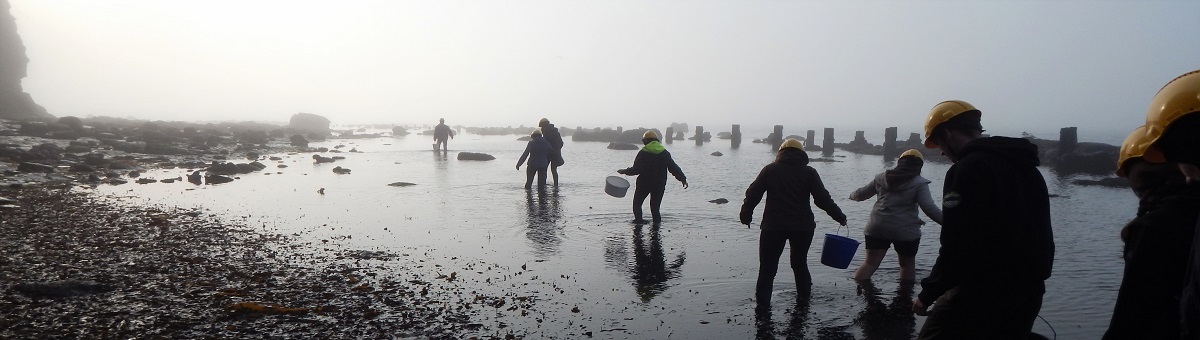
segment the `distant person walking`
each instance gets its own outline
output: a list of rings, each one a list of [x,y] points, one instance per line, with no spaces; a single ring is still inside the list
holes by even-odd
[[[435,126],[434,131],[434,135],[435,147],[440,148],[443,152],[448,151],[448,147],[447,145],[448,139],[452,139],[454,137],[454,133],[452,129],[444,123],[444,118],[439,119],[439,124]]]
[[[549,164],[548,154],[552,146],[544,139],[541,130],[534,130],[529,137],[531,137],[515,168],[519,171],[521,166],[528,159],[526,171],[527,179],[525,183],[525,189],[531,189],[531,184],[536,173],[538,180],[538,192],[544,191],[546,183],[546,169]]]
[[[942,212],[931,196],[928,185],[931,181],[920,176],[924,160],[922,155],[917,149],[910,149],[901,154],[896,163],[896,167],[877,175],[872,182],[852,193],[849,198],[855,201],[864,201],[874,196],[878,196],[870,214],[870,218],[864,229],[867,257],[854,274],[854,280],[869,280],[881,263],[889,247],[894,246],[899,260],[901,281],[916,281],[915,256],[919,247],[923,222],[917,214],[918,207],[931,219],[940,224],[942,220]]]
[[[564,145],[565,145],[560,131],[546,118],[542,118],[539,122],[539,126],[543,133],[543,137],[549,142],[552,147],[549,154],[550,166],[550,172],[552,176],[554,186],[558,186],[559,182],[559,176],[557,168],[565,163],[561,151]]]
[[[1030,336],[1033,324],[1041,308],[1046,279],[1051,276],[1055,248],[1051,226],[1049,196],[1039,165],[1037,147],[1026,139],[1003,137],[982,137],[981,112],[969,103],[953,100],[934,105],[926,119],[926,148],[938,148],[955,163],[947,172],[943,192],[943,219],[939,254],[928,276],[921,281],[922,290],[911,306],[914,313],[928,316],[917,339],[1024,339]]]
[[[790,138],[782,142],[775,161],[765,166],[746,191],[746,196],[739,215],[740,222],[747,225],[751,224],[754,209],[766,193],[767,199],[760,228],[759,256],[760,266],[755,292],[758,309],[763,310],[769,309],[773,286],[773,281],[778,270],[778,263],[785,245],[790,242],[791,246],[790,260],[799,296],[807,297],[811,288],[811,278],[806,259],[816,227],[815,219],[810,203],[810,196],[815,204],[841,225],[846,225],[846,216],[832,199],[816,170],[809,165],[809,159],[800,141]]]
[[[1151,132],[1153,127],[1145,125],[1135,130],[1125,141],[1120,149],[1117,174],[1128,179],[1131,188],[1139,200],[1136,217],[1121,229],[1120,236],[1125,245],[1123,251],[1124,271],[1110,323],[1103,337],[1107,340],[1132,339],[1179,339],[1181,334],[1180,321],[1180,293],[1183,287],[1189,254],[1200,209],[1200,190],[1186,186],[1186,178],[1176,163],[1160,163],[1145,162],[1144,155],[1157,134]]]
[[[650,197],[650,206],[653,223],[661,223],[660,207],[666,184],[668,172],[681,182],[684,189],[688,188],[686,177],[671,155],[660,142],[657,134],[652,130],[647,130],[643,135],[644,147],[637,153],[633,166],[616,171],[621,174],[631,176],[637,176],[633,205],[634,223],[647,223],[642,218],[642,205],[648,195]]]

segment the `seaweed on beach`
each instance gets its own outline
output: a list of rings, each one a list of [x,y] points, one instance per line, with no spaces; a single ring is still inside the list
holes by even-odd
[[[493,330],[471,317],[482,311],[505,310],[526,315],[536,299],[526,296],[491,296],[461,289],[462,276],[456,272],[437,274],[422,266],[404,264],[406,254],[372,251],[334,249],[305,245],[293,234],[280,234],[221,219],[202,210],[136,206],[66,187],[51,189],[44,186],[0,190],[0,196],[15,198],[20,207],[0,210],[0,297],[0,338],[382,338],[405,337],[434,338],[522,338],[502,326]]]

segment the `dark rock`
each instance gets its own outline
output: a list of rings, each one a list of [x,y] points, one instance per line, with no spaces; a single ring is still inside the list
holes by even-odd
[[[157,180],[148,178],[140,178],[136,180],[137,185],[138,184],[146,184],[159,182]]]
[[[261,156],[256,152],[247,152],[245,155],[246,159],[249,160],[256,160]]]
[[[289,166],[285,164],[280,164],[276,166],[278,167],[276,168],[286,168]]]
[[[404,136],[409,134],[409,131],[403,127],[399,126],[397,126],[392,128],[392,135],[395,136]]]
[[[322,156],[318,155],[313,155],[312,158],[313,158],[315,163],[330,163],[334,161],[334,159],[332,158]]]
[[[174,183],[174,182],[182,180],[182,178],[178,177],[176,178],[171,178],[160,180],[160,182],[165,183]]]
[[[221,184],[228,183],[234,181],[234,179],[226,176],[220,175],[209,174],[209,175],[204,177],[205,183],[210,184]]]
[[[94,166],[100,166],[106,164],[105,155],[97,153],[92,153],[83,156],[83,163]]]
[[[482,153],[460,152],[456,155],[458,160],[483,161],[488,161],[496,159],[494,156],[488,154]]]
[[[84,131],[84,125],[81,119],[77,117],[73,116],[66,116],[58,119],[57,122],[69,128],[74,131]]]
[[[198,170],[197,170],[186,176],[188,181],[189,182],[194,184],[199,185],[202,183],[203,176],[202,176],[200,171]]]
[[[716,151],[710,154],[713,156],[723,156],[722,152]]]
[[[350,169],[339,167],[341,166],[338,166],[331,170],[335,173],[338,174],[348,174],[352,171]]]
[[[639,128],[637,129],[625,130],[614,140],[611,142],[621,143],[642,144],[642,137],[647,130],[652,130],[659,136],[661,141],[663,133],[657,129],[651,129]]]
[[[269,160],[274,161],[278,161],[282,160],[282,158],[277,156],[273,156],[269,157]]]
[[[140,177],[140,172],[135,170],[136,171],[131,171],[126,174],[127,177],[134,178]]]
[[[123,139],[122,137],[118,136],[115,134],[107,132],[102,132],[104,133],[98,133],[94,135],[95,138],[102,141],[111,140],[119,140]]]
[[[24,150],[12,147],[0,147],[0,159],[8,159],[14,161],[25,159],[29,159],[28,152]]]
[[[308,133],[315,133],[325,135],[327,135],[331,132],[330,127],[331,121],[323,116],[309,113],[297,113],[290,118],[288,127],[291,129]]]
[[[710,203],[721,204],[725,204],[729,202],[727,199],[723,198],[718,198],[720,199],[711,200],[709,201]]]
[[[244,163],[239,163],[235,165],[237,169],[237,173],[241,174],[245,174],[254,172],[259,170],[261,169],[257,167],[250,164]]]
[[[388,186],[399,187],[404,187],[416,185],[417,184],[405,182],[396,182],[388,184]]]
[[[297,134],[290,137],[290,145],[298,147],[308,147],[309,142],[303,135]]]
[[[30,173],[53,173],[55,168],[49,165],[38,163],[27,162],[23,162],[18,165],[18,171]]]
[[[63,149],[55,144],[49,143],[45,143],[32,146],[28,153],[28,160],[60,160],[62,157]]]
[[[96,168],[90,165],[81,163],[75,163],[70,165],[69,171],[74,172],[95,172]]]
[[[21,294],[34,298],[62,298],[93,294],[104,293],[115,290],[115,286],[88,281],[79,281],[70,280],[64,281],[41,283],[21,283],[13,286],[13,290]]]
[[[237,165],[228,162],[224,163],[213,162],[205,171],[211,174],[224,175],[231,175],[238,174],[240,170]]]
[[[92,148],[87,146],[75,145],[69,145],[63,150],[67,153],[88,153],[92,151]]]
[[[619,150],[636,150],[641,149],[637,145],[628,143],[610,143],[607,147],[608,149]]]
[[[253,167],[257,170],[262,170],[266,168],[267,167],[265,164],[255,161],[248,164]]]
[[[54,131],[46,134],[46,137],[54,139],[65,140],[72,140],[80,138],[81,136],[80,132],[72,130],[61,130],[59,131]]]

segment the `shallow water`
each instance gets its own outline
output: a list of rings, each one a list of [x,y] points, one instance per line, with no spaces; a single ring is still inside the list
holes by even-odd
[[[474,288],[482,291],[537,290],[543,315],[524,317],[498,312],[479,315],[540,337],[653,338],[720,339],[756,337],[858,339],[909,338],[924,320],[904,312],[914,288],[899,285],[894,253],[886,258],[871,287],[859,287],[849,278],[864,256],[861,248],[849,270],[821,266],[822,233],[843,233],[859,240],[872,203],[848,201],[848,194],[888,166],[880,157],[837,152],[833,163],[812,163],[850,220],[849,232],[817,210],[818,231],[807,260],[814,280],[810,305],[799,306],[787,256],[782,257],[770,317],[755,319],[753,293],[756,276],[758,231],[736,223],[743,191],[774,154],[765,145],[748,143],[734,151],[721,139],[698,147],[691,141],[679,141],[667,146],[690,180],[686,190],[671,180],[663,204],[663,223],[659,227],[631,225],[631,197],[613,198],[604,193],[604,177],[631,164],[635,151],[608,150],[605,143],[566,142],[560,187],[541,195],[523,190],[524,170],[513,169],[524,145],[513,136],[481,136],[464,134],[449,142],[449,153],[434,153],[428,136],[331,141],[313,146],[355,148],[363,153],[339,153],[347,158],[330,164],[313,164],[310,154],[284,155],[284,169],[264,160],[269,168],[229,184],[198,186],[187,183],[109,186],[97,190],[156,205],[201,206],[258,224],[267,230],[295,234],[347,248],[406,252],[425,248],[431,262],[451,267],[458,258],[474,259],[522,269],[526,277]],[[1134,214],[1136,201],[1129,190],[1074,186],[1044,169],[1051,193],[1062,196],[1051,199],[1057,249],[1054,276],[1050,279],[1036,332],[1065,339],[1099,338],[1107,324],[1121,276],[1119,229]],[[927,224],[918,258],[918,276],[924,278],[937,255],[938,226]],[[934,181],[930,190],[939,194],[947,164],[927,164],[923,175]],[[455,160],[458,151],[485,152],[498,158],[485,162]],[[168,178],[184,175],[183,169],[150,171],[145,177]],[[331,171],[337,165],[353,171],[341,176]],[[408,187],[386,186],[397,181],[416,183]],[[729,204],[708,203],[717,198],[729,199]],[[761,219],[761,204],[754,218]]]

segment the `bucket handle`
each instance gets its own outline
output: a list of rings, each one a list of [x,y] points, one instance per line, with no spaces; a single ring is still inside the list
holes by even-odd
[[[835,235],[839,235],[837,233],[843,228],[847,229],[846,230],[846,237],[849,237],[849,234],[850,228],[848,224],[844,226],[842,226],[840,225],[836,227],[835,234]]]

